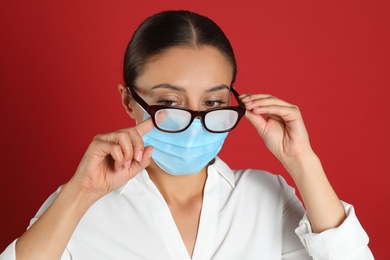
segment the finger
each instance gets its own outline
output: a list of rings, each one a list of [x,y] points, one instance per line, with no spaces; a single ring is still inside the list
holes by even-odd
[[[151,146],[149,146],[145,148],[144,154],[142,159],[140,163],[141,167],[145,168],[150,164],[152,156],[153,150],[154,148]]]
[[[153,119],[149,118],[144,121],[140,123],[133,127],[125,128],[115,132],[108,133],[96,135],[94,139],[100,139],[105,141],[109,141],[114,143],[118,143],[117,133],[120,132],[124,132],[128,134],[133,134],[133,130],[134,128],[141,137],[153,129],[154,125],[152,120]]]
[[[151,160],[151,156],[153,148],[153,147],[149,146],[145,148],[145,150],[144,155],[140,162],[138,162],[134,160],[130,163],[129,167],[120,167],[119,169],[115,169],[116,173],[117,179],[127,181],[131,179],[144,169],[150,164]]]
[[[94,138],[101,141],[106,142],[107,142],[119,145],[123,153],[124,160],[125,164],[130,160],[133,158],[133,147],[132,142],[129,131],[120,130],[115,132],[104,134],[98,135]],[[144,146],[143,145],[142,139],[137,142],[141,144],[138,145]],[[133,131],[138,137],[138,132],[134,130]],[[139,136],[138,139],[141,139]],[[134,138],[132,139],[136,139],[138,138]]]
[[[247,110],[245,114],[245,116],[255,128],[260,135],[262,137],[267,124],[267,120],[260,115],[258,114],[256,114],[251,111]]]
[[[274,105],[272,105],[268,106],[257,107],[251,110],[251,112],[258,115],[263,114],[271,118],[280,118],[284,121],[287,122],[295,120],[300,119],[302,118],[298,107],[294,106],[288,106],[290,107],[284,106]]]
[[[137,131],[141,137],[143,136],[154,128],[154,124],[153,123],[152,118],[149,118],[144,121],[138,124],[134,127]]]
[[[117,171],[118,171],[123,168],[124,164],[124,157],[123,152],[120,146],[116,144],[112,144],[112,148],[110,154],[112,158],[114,161],[114,170]]]
[[[147,119],[134,127],[123,129],[123,131],[127,132],[128,135],[130,139],[131,147],[127,148],[132,152],[128,154],[132,156],[126,156],[126,164],[127,168],[130,164],[132,159],[138,162],[142,160],[144,149],[144,143],[142,139],[142,135],[143,136],[154,128],[153,120],[150,118]]]
[[[243,101],[244,100],[249,100],[259,98],[264,98],[273,97],[272,95],[268,94],[259,94],[245,93],[247,94],[242,94],[238,97]]]
[[[248,110],[252,109],[256,107],[270,106],[274,105],[288,107],[295,107],[294,105],[278,98],[274,97],[269,95],[270,96],[260,96],[256,97],[252,96],[248,99],[245,100],[247,101],[243,101],[243,102]]]
[[[143,156],[140,161],[132,161],[128,170],[129,175],[130,173],[130,178],[135,176],[137,174],[143,169],[147,167],[150,163],[153,150],[153,147],[149,146],[147,147],[146,147],[144,151]]]
[[[123,152],[121,148],[118,144],[110,143],[112,142],[107,142],[102,140],[96,139],[96,141],[95,139],[91,148],[91,154],[102,158],[102,160],[110,156],[114,163],[113,167],[114,167],[115,172],[121,169],[124,163],[124,159]]]
[[[273,97],[272,95],[268,94],[256,94],[246,93],[248,94],[243,94],[239,96],[240,100],[245,104],[249,104],[251,103],[255,100],[260,99],[264,99]]]
[[[143,136],[154,128],[154,126],[153,122],[151,118],[149,118],[139,124],[138,124],[133,128],[128,130],[129,135],[131,139],[133,154],[132,158],[138,162],[142,161],[144,150],[144,143],[142,139],[142,135]]]
[[[132,160],[140,161],[143,155],[144,145],[142,138],[143,135],[152,130],[154,126],[151,117],[136,126],[128,128],[115,132],[96,136],[96,138],[105,141],[114,143],[119,144],[123,152],[124,160],[124,167],[128,168]]]
[[[151,146],[149,146],[145,148],[142,159],[138,162],[137,162],[138,164],[142,169],[147,167],[150,163],[152,157],[153,147]]]

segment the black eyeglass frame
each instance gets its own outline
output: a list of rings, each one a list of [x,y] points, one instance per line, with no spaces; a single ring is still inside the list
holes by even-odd
[[[228,132],[234,129],[245,114],[246,109],[244,104],[239,98],[238,92],[232,87],[228,88],[233,94],[237,101],[240,106],[229,106],[217,108],[212,108],[207,110],[201,111],[195,111],[185,108],[172,106],[154,105],[148,105],[136,92],[133,87],[127,87],[135,101],[152,117],[153,123],[155,127],[161,131],[171,133],[176,133],[184,131],[191,125],[193,121],[196,117],[200,117],[202,124],[206,130],[212,133],[221,133]],[[179,130],[173,131],[168,131],[165,129],[161,129],[158,125],[156,121],[155,116],[156,112],[162,109],[167,109],[167,108],[171,109],[175,109],[187,111],[191,114],[191,118],[188,124],[185,128]],[[217,111],[220,110],[232,110],[237,112],[238,116],[236,123],[230,128],[226,130],[220,131],[215,131],[210,129],[206,126],[205,119],[206,114],[210,112]]]

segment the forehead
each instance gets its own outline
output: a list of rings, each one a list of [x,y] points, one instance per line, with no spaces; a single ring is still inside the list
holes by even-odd
[[[233,75],[233,69],[231,64],[227,58],[216,48],[208,46],[204,46],[196,48],[187,46],[181,47],[173,47],[154,57],[146,63],[142,71],[136,80],[136,86],[142,88],[150,88],[156,85],[165,83],[187,88],[197,87],[196,89],[208,88],[214,86],[224,84],[230,86]]]

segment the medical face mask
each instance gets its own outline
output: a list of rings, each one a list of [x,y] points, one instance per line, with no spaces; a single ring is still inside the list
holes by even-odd
[[[167,133],[154,128],[143,137],[143,139],[145,146],[153,146],[154,148],[152,158],[158,166],[166,172],[173,175],[178,175],[193,174],[198,172],[202,169],[212,160],[213,160],[221,149],[228,132],[222,133],[211,133],[206,130],[199,119],[195,119],[189,127],[185,131],[177,133]],[[148,118],[149,116],[145,111],[144,119]]]

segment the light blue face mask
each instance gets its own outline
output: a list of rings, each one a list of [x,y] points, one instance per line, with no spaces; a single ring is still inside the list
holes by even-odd
[[[201,170],[212,160],[213,160],[221,149],[228,132],[222,133],[211,133],[206,130],[199,119],[195,119],[192,123],[189,128],[182,132],[176,133],[167,133],[154,128],[143,137],[143,139],[145,146],[153,146],[154,148],[152,156],[153,159],[158,166],[166,172],[173,175],[181,175],[198,173]],[[145,111],[144,119],[148,118],[149,116]]]

